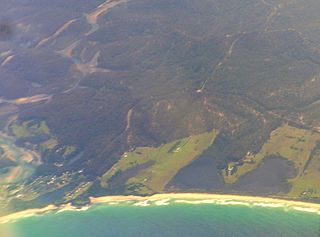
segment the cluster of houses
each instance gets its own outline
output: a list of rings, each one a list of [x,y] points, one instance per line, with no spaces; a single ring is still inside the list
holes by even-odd
[[[237,166],[244,165],[242,164],[246,163],[250,164],[255,163],[254,156],[253,152],[249,151],[248,151],[245,156],[241,161],[236,162],[232,162],[228,163],[228,165],[226,169],[226,174],[227,176],[232,175],[237,172]]]

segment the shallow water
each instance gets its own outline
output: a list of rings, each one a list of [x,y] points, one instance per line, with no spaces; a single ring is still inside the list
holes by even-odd
[[[258,207],[238,205],[221,205],[204,203],[197,205],[171,201],[168,206],[166,201],[156,203],[145,207],[146,202],[133,203],[119,204],[115,203],[111,204],[100,204],[92,207],[85,211],[67,211],[55,213],[48,213],[41,216],[35,216],[22,219],[10,224],[0,225],[0,229],[4,230],[11,231],[11,235],[6,234],[6,237],[124,237],[128,236],[133,237],[158,237],[162,236],[171,237],[181,236],[186,237],[213,236],[232,237],[236,236],[243,237],[257,236],[262,237],[284,236],[293,237],[319,237],[320,233],[320,215],[315,213],[309,213],[281,207],[276,208],[264,207]]]

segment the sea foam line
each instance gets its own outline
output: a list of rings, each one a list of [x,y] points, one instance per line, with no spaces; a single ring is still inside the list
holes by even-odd
[[[159,200],[155,202],[155,205],[160,206],[166,206],[170,204],[170,200],[172,200],[168,198],[168,199]]]
[[[269,202],[258,202],[246,201],[248,202],[233,200],[211,200],[213,199],[205,200],[181,200],[180,199],[173,201],[176,203],[190,204],[194,205],[205,204],[228,205],[237,205],[251,207],[275,208],[282,208],[286,210],[294,210],[304,212],[319,214],[320,216],[320,212],[319,210],[315,208],[301,207],[288,204],[275,203]]]
[[[320,215],[320,211],[316,210],[318,209],[312,208],[297,207],[295,207],[293,205],[292,209],[295,209],[293,210],[304,212],[315,213],[319,215]]]
[[[137,202],[132,205],[136,206],[140,206],[144,207],[152,205],[149,203],[149,200],[146,200],[144,201]]]

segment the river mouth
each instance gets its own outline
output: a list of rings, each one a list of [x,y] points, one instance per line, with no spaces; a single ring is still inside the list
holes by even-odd
[[[11,183],[16,183],[26,179],[30,177],[33,173],[35,169],[41,162],[40,158],[33,152],[20,147],[16,146],[15,141],[13,138],[3,133],[0,133],[0,147],[2,152],[0,154],[0,185]]]

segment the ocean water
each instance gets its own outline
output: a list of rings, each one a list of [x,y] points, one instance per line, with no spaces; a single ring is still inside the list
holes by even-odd
[[[98,204],[84,211],[73,211],[53,212],[38,216],[26,217],[12,223],[4,224],[0,224],[0,231],[2,228],[3,237],[179,237],[252,237],[320,237],[320,214],[312,213],[278,207],[274,208],[233,205],[201,204],[196,205],[192,204],[171,202],[169,205],[164,205],[136,206],[132,203],[120,204],[113,205],[107,204]]]

